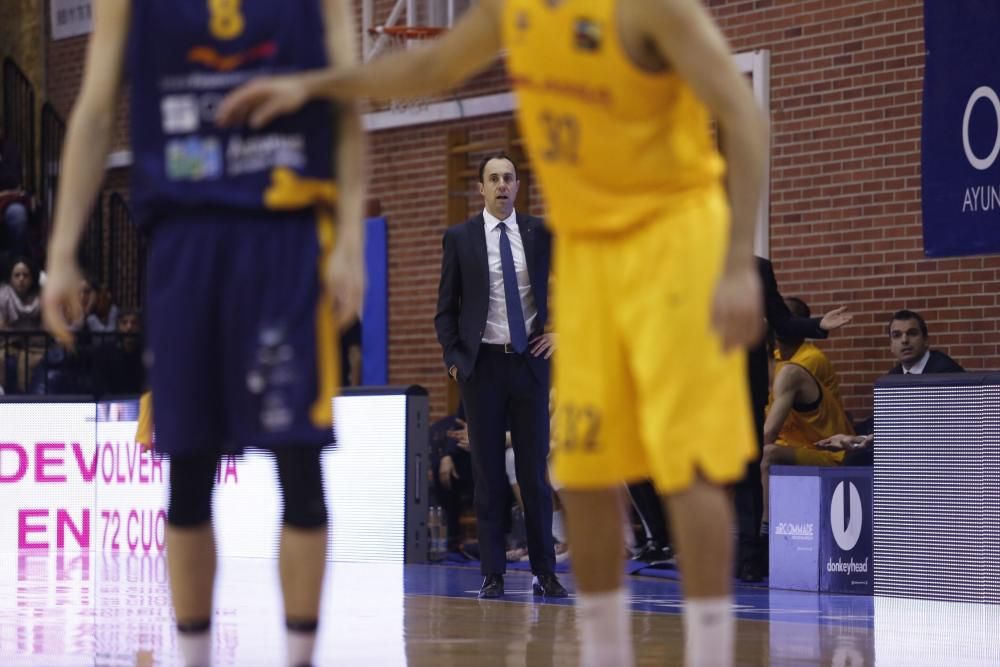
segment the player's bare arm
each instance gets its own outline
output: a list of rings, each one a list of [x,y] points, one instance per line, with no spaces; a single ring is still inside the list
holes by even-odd
[[[219,107],[218,122],[224,126],[247,122],[252,127],[264,126],[275,117],[295,111],[311,98],[326,97],[345,99],[367,98],[385,100],[429,95],[451,89],[486,67],[496,59],[501,47],[501,14],[503,0],[481,0],[469,8],[451,30],[442,37],[420,47],[386,55],[362,66],[348,69],[336,68],[302,74],[261,79],[243,86],[228,96]]]
[[[47,282],[42,296],[44,321],[55,338],[65,345],[72,345],[73,337],[67,323],[67,315],[71,321],[79,316],[78,292],[82,280],[76,260],[76,249],[104,176],[104,165],[111,143],[118,94],[121,82],[130,15],[130,0],[97,0],[94,4],[93,31],[89,41],[82,86],[69,119],[57,195],[53,230],[48,249]]]
[[[756,343],[764,331],[761,290],[753,260],[753,240],[758,202],[767,156],[767,127],[747,81],[734,65],[728,44],[699,0],[621,0],[620,9],[625,40],[649,42],[658,53],[691,87],[712,112],[725,139],[725,149],[728,166],[728,187],[732,211],[732,230],[724,274],[717,289],[713,312],[713,320],[726,348]]]
[[[774,443],[781,429],[793,407],[800,390],[811,377],[807,372],[797,366],[787,365],[782,368],[775,378],[773,389],[773,399],[768,411],[764,427],[764,444]]]
[[[326,270],[327,288],[330,292],[341,326],[357,318],[360,311],[364,289],[364,206],[365,142],[359,106],[356,102],[341,103],[338,152],[336,156],[338,186],[338,235],[332,260]],[[357,58],[356,30],[349,0],[324,0],[327,46],[330,62],[342,66],[354,65]]]

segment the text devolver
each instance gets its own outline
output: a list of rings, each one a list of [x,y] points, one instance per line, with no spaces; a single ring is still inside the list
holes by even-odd
[[[135,442],[105,442],[87,455],[84,450],[91,450],[92,446],[73,443],[38,442],[31,446],[8,442],[0,444],[0,484],[16,484],[26,479],[38,483],[62,483],[81,480],[85,482],[99,480],[107,484],[164,484],[163,468],[164,458],[143,451]]]

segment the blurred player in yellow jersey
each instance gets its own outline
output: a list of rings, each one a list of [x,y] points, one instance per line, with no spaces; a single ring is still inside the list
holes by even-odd
[[[547,219],[556,233],[555,319],[562,334],[555,366],[557,413],[554,474],[562,485],[579,594],[581,660],[584,665],[626,665],[634,662],[621,560],[620,483],[652,477],[670,509],[685,589],[686,664],[724,667],[733,663],[733,624],[730,600],[732,516],[723,485],[740,478],[755,445],[742,348],[757,341],[762,332],[761,294],[752,254],[754,219],[766,156],[766,127],[745,79],[734,66],[727,44],[699,0],[480,0],[445,37],[423,48],[386,56],[360,68],[331,70],[257,81],[232,94],[222,105],[218,121],[258,126],[319,96],[385,99],[425,95],[453,87],[491,63],[503,47],[519,104],[519,120],[531,160],[549,205]],[[726,162],[717,152],[709,130],[713,116],[725,141]]]

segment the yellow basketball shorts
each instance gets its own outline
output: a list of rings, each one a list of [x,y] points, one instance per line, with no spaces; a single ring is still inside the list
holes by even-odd
[[[614,235],[584,236],[557,233],[554,263],[554,324],[560,338],[554,365],[555,404],[552,472],[556,482],[568,489],[598,489],[651,477],[662,494],[686,489],[698,475],[716,484],[740,480],[756,448],[744,350],[723,354],[720,338],[710,324],[711,305],[728,242],[729,208],[721,193],[710,193],[647,224]]]
[[[804,466],[837,466],[842,465],[846,452],[842,451],[836,451],[822,450],[811,447],[799,447],[793,448],[795,465]]]

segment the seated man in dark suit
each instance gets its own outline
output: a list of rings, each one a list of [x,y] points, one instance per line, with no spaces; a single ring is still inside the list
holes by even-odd
[[[913,374],[963,372],[963,368],[945,353],[930,349],[928,343],[928,330],[925,320],[918,313],[908,310],[900,310],[893,314],[888,327],[891,351],[899,362],[888,374]]]
[[[920,374],[964,372],[964,368],[944,352],[928,349],[928,328],[922,316],[910,310],[900,310],[893,314],[888,327],[891,351],[899,362],[887,374]],[[856,425],[857,435],[838,434],[815,443],[819,449],[836,452],[845,451],[844,465],[872,465],[874,444],[873,431],[873,419],[868,419]]]

